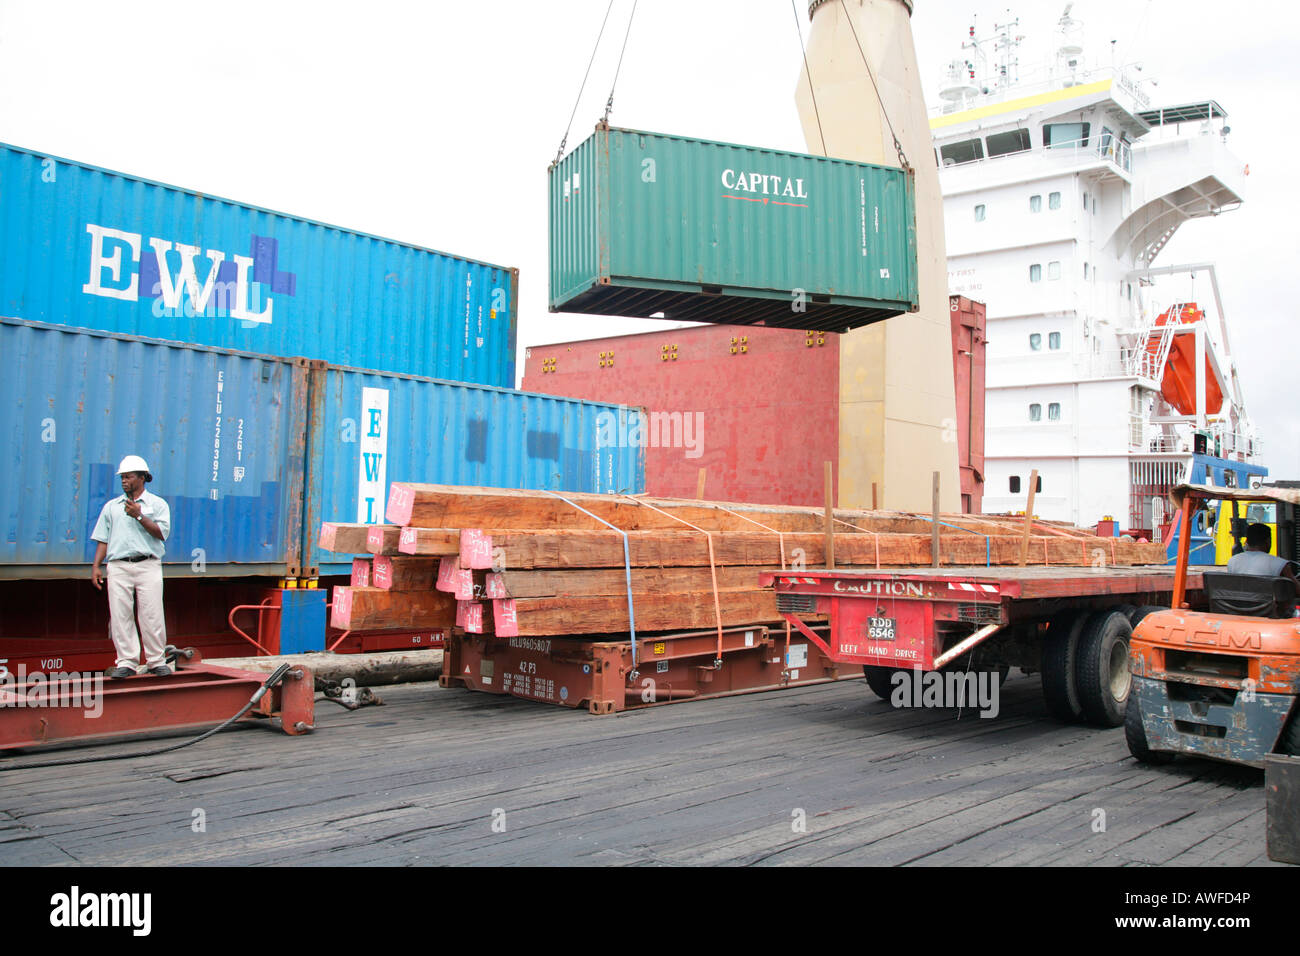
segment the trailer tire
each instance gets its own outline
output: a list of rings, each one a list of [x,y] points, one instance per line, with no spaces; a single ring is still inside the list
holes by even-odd
[[[1089,722],[1102,727],[1118,727],[1124,723],[1127,702],[1131,688],[1131,676],[1128,666],[1128,656],[1132,627],[1126,614],[1121,610],[1109,609],[1089,616],[1080,636],[1076,669],[1080,702],[1085,716]]]
[[[1143,764],[1157,765],[1170,763],[1176,757],[1174,753],[1166,751],[1156,751],[1149,748],[1142,719],[1141,708],[1136,706],[1126,707],[1124,722],[1125,736],[1130,754]]]
[[[1292,715],[1284,727],[1277,744],[1277,752],[1291,756],[1300,756],[1300,706],[1294,706]]]
[[[890,702],[894,688],[892,676],[899,669],[869,665],[863,665],[864,676],[868,685],[874,694],[885,702]]]
[[[1052,617],[1043,647],[1041,667],[1043,696],[1049,713],[1064,724],[1078,722],[1083,714],[1077,687],[1076,670],[1077,652],[1081,630],[1087,618],[1087,614],[1068,611]]]

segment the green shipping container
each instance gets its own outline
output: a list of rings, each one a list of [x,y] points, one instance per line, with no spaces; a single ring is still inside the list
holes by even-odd
[[[599,126],[593,135],[550,170],[550,310],[713,323],[843,331],[918,309],[913,175],[899,168]]]

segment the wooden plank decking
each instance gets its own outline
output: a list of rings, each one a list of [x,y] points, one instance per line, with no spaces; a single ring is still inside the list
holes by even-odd
[[[1138,766],[1128,755],[1122,732],[1060,725],[1045,715],[1037,677],[1015,676],[1004,686],[997,719],[939,711],[893,711],[858,681],[664,706],[605,717],[429,684],[382,688],[386,706],[351,712],[320,702],[316,734],[294,739],[258,726],[233,730],[175,754],[64,769],[16,771],[1,776],[0,857],[7,865],[665,864],[1267,865],[1262,773],[1189,759],[1158,770]],[[161,745],[139,741],[67,752],[68,756]],[[191,830],[196,808],[206,815],[206,833]],[[1105,832],[1093,832],[1096,809],[1105,811]],[[807,832],[793,832],[792,822],[801,809]]]

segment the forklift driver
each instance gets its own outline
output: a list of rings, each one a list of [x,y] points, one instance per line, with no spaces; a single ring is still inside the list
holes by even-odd
[[[1232,557],[1224,570],[1229,573],[1289,578],[1300,594],[1300,586],[1289,562],[1282,558],[1269,553],[1272,547],[1272,530],[1267,524],[1255,523],[1248,526],[1245,538],[1246,550]]]

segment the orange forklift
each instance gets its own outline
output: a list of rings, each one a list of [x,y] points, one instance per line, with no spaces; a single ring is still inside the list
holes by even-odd
[[[1292,579],[1233,574],[1214,568],[1201,569],[1204,584],[1196,608],[1190,604],[1187,583],[1190,535],[1181,533],[1171,609],[1150,613],[1134,628],[1128,662],[1133,681],[1125,718],[1126,741],[1133,756],[1147,764],[1169,763],[1179,753],[1263,768],[1268,754],[1300,755],[1300,618],[1296,618],[1296,591]],[[1182,528],[1188,528],[1199,510],[1211,501],[1277,502],[1277,555],[1292,562],[1298,559],[1296,509],[1300,502],[1300,489],[1231,489],[1180,484],[1172,494]]]

